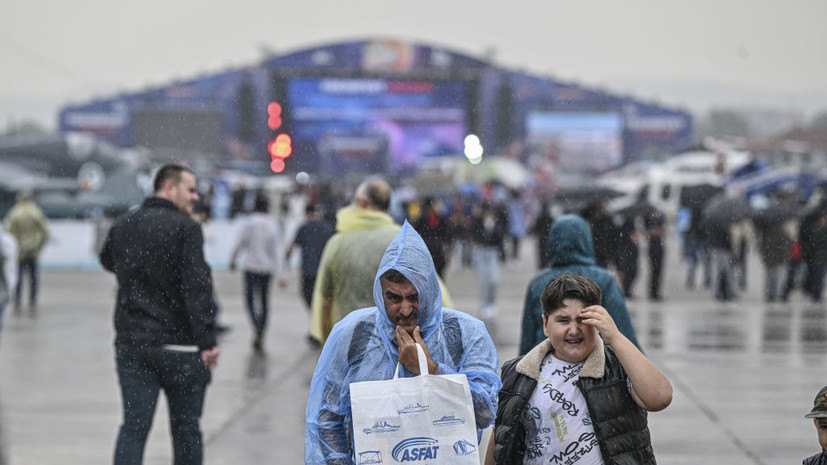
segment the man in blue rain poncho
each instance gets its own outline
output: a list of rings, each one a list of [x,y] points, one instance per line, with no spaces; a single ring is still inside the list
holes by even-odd
[[[373,294],[376,306],[354,311],[334,326],[318,361],[312,380],[306,412],[305,443],[305,463],[310,464],[353,464],[352,423],[350,396],[350,384],[356,382],[391,379],[398,362],[401,366],[400,377],[413,377],[419,374],[415,343],[422,345],[428,358],[430,374],[466,374],[470,386],[478,430],[492,425],[496,413],[497,395],[501,385],[497,372],[499,365],[495,347],[482,322],[464,313],[442,306],[442,296],[432,259],[422,239],[409,224],[405,224],[386,249],[374,281]]]

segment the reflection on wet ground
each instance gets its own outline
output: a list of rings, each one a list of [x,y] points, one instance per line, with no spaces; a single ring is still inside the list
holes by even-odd
[[[662,303],[640,298],[627,303],[645,352],[671,379],[676,395],[668,410],[650,415],[650,427],[659,464],[755,465],[798,462],[817,451],[815,431],[803,418],[819,388],[827,382],[827,310],[795,295],[789,304],[762,303],[759,282],[763,277],[760,268],[752,273],[746,292],[733,302],[716,302],[707,291],[685,289],[683,269],[676,252],[670,249]],[[38,315],[7,316],[0,353],[0,465],[105,463],[109,461],[120,418],[120,403],[112,353],[111,312],[115,280],[101,272],[44,272],[42,282],[43,296]],[[218,269],[213,275],[222,305],[222,319],[233,328],[220,337],[221,358],[209,389],[202,423],[207,464],[302,463],[304,415],[308,388],[318,352],[304,341],[308,318],[294,278],[287,290],[276,290],[264,354],[258,354],[251,349],[251,331],[240,290],[239,275]],[[522,261],[505,263],[497,300],[499,312],[489,327],[502,363],[516,356],[525,287],[535,272],[532,247],[524,246]],[[444,279],[458,308],[476,315],[479,306],[473,269],[451,269]],[[168,418],[160,402],[144,460],[147,465],[171,463]],[[637,295],[645,295],[645,263],[637,285]]]
[[[247,368],[246,377],[249,382],[251,387],[255,387],[256,385],[266,381],[268,373],[267,355],[266,354],[253,351],[247,358]]]
[[[716,350],[714,351],[740,351],[748,353],[815,353],[827,351],[827,309],[815,304],[801,302],[785,304],[712,304],[708,307],[679,312],[657,309],[641,312],[636,321],[645,320],[645,333],[641,336],[647,340],[647,347],[668,352]]]

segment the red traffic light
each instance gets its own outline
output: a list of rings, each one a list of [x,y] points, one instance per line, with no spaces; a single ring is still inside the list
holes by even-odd
[[[270,167],[272,171],[276,173],[280,173],[284,171],[285,167],[285,164],[282,158],[274,158],[271,162]]]
[[[288,157],[292,154],[292,142],[290,136],[287,134],[281,133],[268,145],[268,150],[272,158],[277,159],[284,159]]]
[[[281,112],[282,114],[282,108],[279,103],[274,101],[268,104],[267,110],[268,114],[268,127],[272,130],[276,130],[281,127],[282,123]]]

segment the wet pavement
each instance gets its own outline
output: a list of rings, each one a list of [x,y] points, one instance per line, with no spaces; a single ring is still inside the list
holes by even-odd
[[[804,418],[819,388],[827,383],[827,311],[795,294],[789,304],[765,304],[761,298],[762,267],[757,257],[750,257],[748,291],[735,302],[715,302],[708,291],[684,289],[685,273],[673,245],[667,256],[664,302],[652,302],[638,298],[628,304],[645,353],[669,376],[675,390],[672,406],[649,417],[655,453],[660,464],[796,464],[819,449],[813,422]],[[108,463],[111,457],[121,413],[112,342],[114,336],[111,323],[115,283],[112,276],[101,271],[48,270],[41,274],[42,299],[37,311],[7,312],[0,344],[0,465]],[[240,275],[217,269],[215,279],[224,322],[233,328],[221,337],[221,358],[208,392],[203,423],[206,464],[303,463],[303,423],[307,392],[317,352],[306,343],[307,315],[299,295],[297,278],[292,276],[287,289],[274,288],[273,306],[264,357],[251,351],[251,330],[242,304]],[[490,328],[498,347],[501,362],[516,356],[524,289],[535,270],[532,240],[523,242],[522,260],[505,265],[498,300],[499,313]],[[163,400],[159,405],[146,453],[145,464],[167,464],[171,462],[168,420]],[[472,270],[450,269],[445,280],[458,307],[475,315],[479,309]],[[645,295],[646,264],[641,260],[642,275],[637,282],[637,296]]]

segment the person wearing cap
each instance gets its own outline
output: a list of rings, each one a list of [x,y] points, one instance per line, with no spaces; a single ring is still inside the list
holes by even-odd
[[[818,393],[814,401],[813,409],[804,417],[812,418],[817,432],[822,451],[812,456],[807,458],[803,461],[803,465],[827,465],[827,386],[824,386]]]

